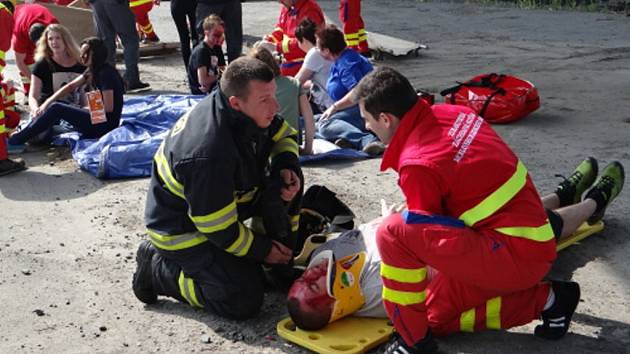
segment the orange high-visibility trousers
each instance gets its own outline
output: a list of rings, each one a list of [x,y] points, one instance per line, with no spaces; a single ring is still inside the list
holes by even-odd
[[[340,0],[339,5],[339,18],[343,25],[343,31],[347,46],[361,53],[368,53],[369,51],[367,39],[367,34],[365,30],[365,26],[361,14],[361,0]]]
[[[525,324],[539,317],[549,295],[550,285],[541,281],[551,267],[551,263],[516,258],[506,241],[507,236],[493,231],[479,232],[467,227],[458,219],[439,216],[409,218],[410,213],[395,214],[384,220],[377,232],[377,243],[382,260],[381,271],[383,282],[383,301],[389,317],[397,330],[410,346],[423,338],[430,326],[435,335],[444,335],[460,331],[473,331],[488,328],[503,329]],[[430,280],[427,276],[427,266],[437,270],[437,275]]]
[[[153,0],[137,0],[135,1],[130,1],[130,8],[134,15],[136,19],[136,23],[137,29],[145,35],[149,39],[153,39],[158,38],[154,30],[151,22],[148,15],[152,9],[153,5]]]

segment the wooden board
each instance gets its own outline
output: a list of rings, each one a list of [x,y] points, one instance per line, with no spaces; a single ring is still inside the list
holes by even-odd
[[[80,43],[85,38],[96,35],[95,29],[92,16],[92,12],[90,9],[75,7],[73,7],[71,3],[70,6],[59,6],[52,3],[37,3],[44,6],[49,9],[54,16],[58,19],[59,23],[67,27],[77,42]]]
[[[304,331],[296,327],[290,318],[286,318],[277,324],[277,332],[283,338],[315,352],[323,354],[348,354],[363,353],[387,341],[393,332],[393,328],[388,319],[376,318],[365,318],[349,316],[336,321],[328,325],[324,328],[318,331]]]
[[[139,57],[147,57],[164,55],[172,53],[177,51],[180,47],[180,42],[159,42],[155,44],[149,44],[145,45],[141,44],[139,48]],[[123,52],[122,48],[117,48],[117,58],[123,58]]]
[[[420,50],[429,48],[427,46],[416,42],[413,42],[377,33],[369,32],[368,35],[368,44],[373,57],[376,60],[382,60],[386,58],[401,58],[418,57]]]

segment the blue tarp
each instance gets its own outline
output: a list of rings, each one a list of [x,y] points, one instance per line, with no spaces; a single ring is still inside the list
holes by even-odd
[[[70,133],[64,134],[57,138],[54,143],[58,144],[71,143],[73,157],[82,169],[99,178],[110,179],[150,176],[153,157],[163,139],[175,122],[187,111],[199,102],[205,96],[177,95],[132,97],[125,100],[121,122],[120,126],[97,140],[93,139],[79,139],[78,133]],[[302,163],[334,159],[362,159],[368,157],[364,152],[347,149],[339,149],[316,155],[304,156],[300,158]]]

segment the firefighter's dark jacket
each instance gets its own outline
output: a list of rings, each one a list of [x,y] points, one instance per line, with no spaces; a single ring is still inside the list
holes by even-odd
[[[231,108],[224,94],[219,89],[215,91],[175,123],[154,157],[152,175],[146,204],[145,219],[148,233],[153,244],[164,254],[175,252],[180,256],[202,254],[212,247],[222,249],[234,255],[262,261],[270,251],[271,239],[264,235],[255,233],[241,222],[252,216],[254,203],[265,181],[266,176],[279,176],[280,169],[291,169],[301,177],[298,156],[297,132],[277,115],[267,129],[259,128],[252,119]],[[298,223],[297,217],[293,217],[292,223]]]

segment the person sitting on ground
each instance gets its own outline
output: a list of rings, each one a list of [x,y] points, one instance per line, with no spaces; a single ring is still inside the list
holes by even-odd
[[[308,266],[301,277],[297,279],[291,287],[287,297],[287,305],[290,316],[297,327],[306,330],[319,330],[329,323],[349,315],[364,317],[387,318],[381,295],[383,282],[380,276],[381,258],[376,243],[376,233],[381,221],[392,213],[401,211],[398,206],[387,207],[383,201],[382,216],[366,224],[360,225],[358,229],[344,232],[337,237],[332,236],[312,252]],[[582,223],[602,219],[605,208],[598,212],[594,211],[600,194],[610,189],[611,182],[613,195],[608,201],[609,205],[620,192],[624,183],[623,169],[619,163],[613,163],[606,167],[597,181],[597,160],[590,157],[580,163],[570,177],[558,185],[554,193],[549,194],[542,198],[543,205],[546,209],[551,221],[555,237],[558,243],[574,233]],[[460,330],[459,323],[441,322],[440,312],[446,311],[443,307],[448,305],[436,297],[438,287],[443,286],[444,281],[438,270],[428,267],[426,300],[428,325],[436,336],[447,335]],[[354,262],[360,263],[357,267],[347,267]],[[402,211],[403,215],[410,215],[414,212]],[[355,283],[347,280],[358,280],[358,284],[354,287]],[[590,188],[582,200],[581,195]],[[553,306],[553,297],[548,306]],[[349,290],[353,296],[347,296]],[[349,286],[344,288],[340,284]]]
[[[262,61],[270,67],[274,74],[276,86],[276,98],[280,107],[278,114],[292,127],[299,132],[301,131],[299,122],[300,116],[304,118],[304,144],[300,148],[300,152],[307,155],[312,153],[313,140],[315,127],[311,107],[305,94],[298,81],[294,78],[281,75],[279,66],[272,53],[262,47],[257,47],[250,51],[249,56]],[[298,136],[302,136],[301,132]]]
[[[33,67],[31,78],[31,89],[29,93],[28,100],[31,115],[35,117],[40,105],[65,85],[84,73],[86,67],[80,63],[81,59],[79,48],[74,38],[65,26],[58,24],[51,24],[45,30],[37,45],[35,57],[36,62]],[[75,91],[59,98],[59,101],[78,107],[82,107],[82,87],[77,87]],[[57,126],[41,134],[47,135],[38,140],[46,143],[52,135],[66,131],[62,122],[61,126]]]
[[[41,36],[46,26],[51,24],[58,23],[57,18],[45,7],[39,4],[20,4],[15,7],[14,20],[14,24],[12,40],[12,48],[15,54],[15,61],[18,68],[26,96],[28,96],[30,89],[31,66],[34,62],[35,45]]]
[[[618,161],[606,166],[598,183],[587,194],[582,204],[558,210],[562,223],[554,213],[547,213],[524,164],[484,119],[468,107],[444,104],[428,105],[403,75],[390,68],[379,68],[366,76],[354,90],[367,126],[387,145],[380,170],[393,169],[399,174],[398,184],[406,198],[406,204],[413,213],[393,214],[386,218],[377,231],[377,244],[382,260],[383,302],[398,334],[385,352],[431,353],[437,348],[428,323],[434,321],[444,324],[443,332],[459,330],[472,331],[487,328],[510,328],[542,317],[543,323],[535,328],[534,335],[546,339],[559,339],[565,335],[580,298],[580,287],[576,282],[550,281],[545,279],[556,256],[555,236],[568,234],[586,217],[591,224],[602,218],[605,209],[621,190],[624,180],[623,168]],[[427,266],[441,271],[433,281],[433,301],[440,304],[429,318],[427,310]],[[581,189],[575,187],[575,193],[561,192],[557,197],[561,208],[566,201],[579,200]]]
[[[316,122],[316,130],[317,136],[330,141],[343,148],[351,148],[362,150],[372,156],[381,155],[385,148],[376,136],[366,129],[365,123],[361,117],[358,105],[353,99],[353,89],[363,77],[374,69],[368,60],[353,50],[347,47],[343,34],[335,25],[327,25],[316,33],[317,45],[322,56],[326,59],[334,61],[327,82],[327,91],[334,103],[320,115]]]
[[[58,90],[36,109],[32,122],[23,129],[13,132],[9,140],[9,144],[20,145],[55,125],[58,125],[61,119],[65,120],[85,138],[93,139],[100,137],[119,126],[123,103],[124,84],[116,69],[107,62],[107,49],[101,39],[94,37],[83,39],[81,46],[81,57],[84,65],[88,67],[84,73]],[[89,88],[87,94],[97,97],[102,107],[80,108],[57,100],[85,85]]]
[[[203,22],[204,39],[193,49],[188,66],[188,78],[190,89],[192,94],[201,95],[209,93],[215,87],[226,64],[223,52],[221,47],[224,40],[224,24],[220,17],[214,14],[207,17]]]
[[[303,86],[310,91],[310,99],[314,113],[322,113],[334,103],[326,90],[326,85],[333,62],[324,58],[321,54],[316,46],[316,37],[317,25],[306,17],[298,26],[295,31],[295,35],[298,41],[299,46],[306,54],[303,64],[299,71],[295,77]]]

